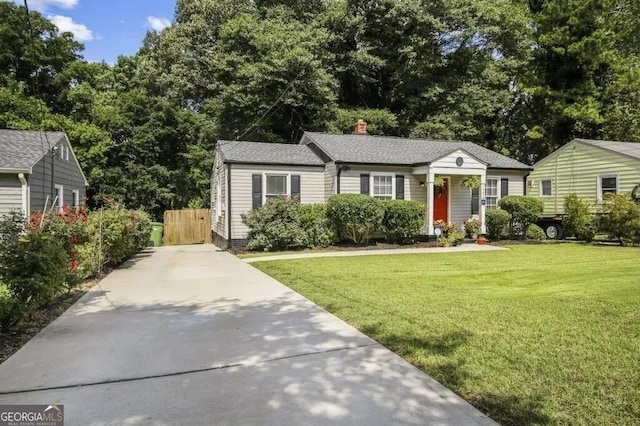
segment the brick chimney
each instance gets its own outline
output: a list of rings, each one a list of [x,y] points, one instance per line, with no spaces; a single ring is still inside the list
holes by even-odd
[[[360,118],[354,127],[354,131],[353,134],[356,135],[366,135],[368,134],[367,129],[367,122]]]

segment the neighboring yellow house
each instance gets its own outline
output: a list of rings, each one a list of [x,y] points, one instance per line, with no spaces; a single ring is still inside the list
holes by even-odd
[[[549,238],[562,238],[563,234],[561,218],[564,213],[564,200],[567,195],[574,193],[584,200],[589,202],[593,213],[600,212],[605,193],[630,193],[640,182],[640,143],[575,139],[534,165],[534,171],[527,176],[526,194],[539,197],[544,203],[545,207],[543,215],[542,226]]]

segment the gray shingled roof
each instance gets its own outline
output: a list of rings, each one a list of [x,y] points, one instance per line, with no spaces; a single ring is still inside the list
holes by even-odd
[[[10,169],[29,170],[44,157],[47,151],[53,147],[65,137],[64,132],[50,132],[28,131],[5,129],[0,129],[0,169]]]
[[[440,141],[369,135],[346,135],[306,132],[305,135],[335,161],[349,163],[404,165],[411,165],[428,164],[459,149],[464,150],[481,161],[487,163],[488,168],[532,170],[530,166],[470,142],[452,141]]]
[[[253,142],[237,141],[219,141],[218,144],[226,163],[266,164],[297,165],[323,166],[324,162],[307,146],[303,145]]]
[[[591,145],[602,148],[625,155],[635,158],[640,159],[640,143],[627,142],[611,141],[594,140],[586,139],[576,139],[579,141]]]

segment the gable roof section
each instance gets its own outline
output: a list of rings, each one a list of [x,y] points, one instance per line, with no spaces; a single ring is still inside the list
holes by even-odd
[[[306,145],[255,142],[233,141],[218,141],[218,145],[224,159],[224,163],[255,164],[288,165],[315,166],[324,166],[325,163]]]
[[[0,169],[22,170],[27,172],[45,156],[47,152],[61,141],[65,139],[65,133],[61,132],[50,132],[28,131],[5,129],[0,129]]]
[[[628,142],[610,141],[606,141],[586,139],[575,139],[579,142],[608,150],[617,153],[640,160],[640,143]]]
[[[313,143],[317,146],[336,162],[368,164],[393,165],[409,165],[413,166],[429,164],[460,149],[481,161],[487,164],[488,168],[499,169],[532,170],[530,166],[470,142],[462,141],[440,141],[383,136],[363,135],[345,135],[310,132],[306,132],[301,143]]]

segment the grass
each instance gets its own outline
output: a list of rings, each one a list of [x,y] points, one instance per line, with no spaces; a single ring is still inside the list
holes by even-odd
[[[640,420],[640,249],[576,244],[513,246],[509,251],[497,252],[328,258],[262,262],[254,265],[345,320],[426,372],[500,423],[507,424],[638,424]]]

